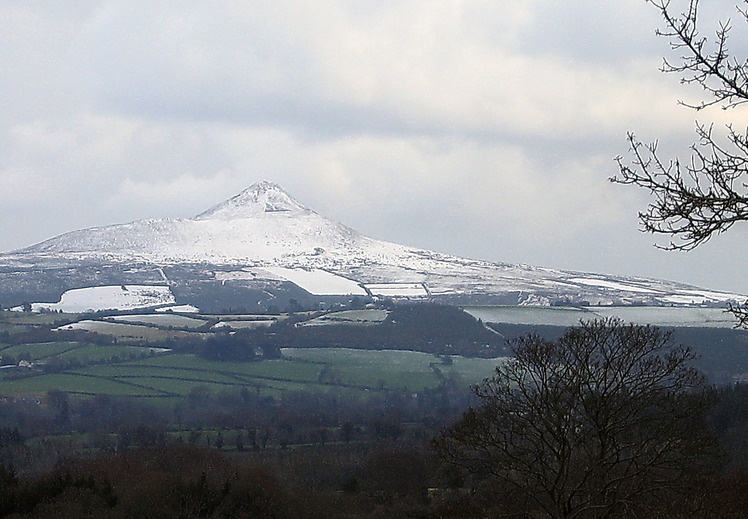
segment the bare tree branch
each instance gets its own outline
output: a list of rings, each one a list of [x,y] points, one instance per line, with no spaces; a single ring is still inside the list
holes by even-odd
[[[618,183],[635,185],[650,191],[653,200],[639,216],[643,231],[669,237],[668,244],[660,247],[669,250],[691,250],[730,229],[735,223],[748,221],[748,131],[728,125],[724,145],[714,136],[713,126],[696,123],[697,142],[690,147],[690,160],[684,161],[677,159],[663,160],[658,153],[658,141],[646,144],[636,138],[632,132],[628,134],[630,160],[616,157],[619,173],[609,180]],[[733,27],[730,20],[720,21],[712,39],[702,36],[699,27],[699,0],[689,0],[684,11],[678,14],[671,0],[646,0],[660,12],[665,25],[655,33],[669,39],[671,49],[682,53],[677,61],[665,59],[661,71],[680,75],[682,84],[698,84],[707,95],[707,99],[695,104],[680,102],[698,111],[717,104],[727,111],[748,102],[748,59],[739,59],[731,54],[729,44]],[[739,327],[748,327],[748,306],[732,305],[730,309],[736,317]],[[737,13],[742,23],[748,23],[748,9],[737,7]],[[742,4],[748,7],[748,0],[743,0]]]
[[[687,349],[672,347],[669,334],[648,326],[625,325],[617,318],[586,323],[567,332],[559,341],[547,341],[535,335],[520,338],[515,345],[515,358],[498,367],[495,376],[474,388],[483,405],[466,413],[460,421],[432,442],[444,459],[478,474],[496,479],[513,494],[522,495],[551,517],[621,517],[631,507],[640,507],[647,496],[677,489],[694,469],[707,467],[713,453],[713,441],[701,421],[710,402],[706,395],[703,378],[689,364],[694,355]]]
[[[671,49],[684,52],[678,64],[664,59],[662,72],[681,74],[681,83],[686,84],[698,84],[709,95],[709,99],[696,105],[684,104],[698,110],[721,103],[724,108],[732,108],[748,101],[748,62],[739,60],[731,56],[729,50],[729,38],[732,27],[730,20],[720,22],[712,41],[700,35],[698,21],[699,0],[690,0],[688,7],[684,12],[677,15],[673,13],[671,0],[646,0],[661,12],[665,27],[656,31],[657,35],[669,38]],[[745,19],[745,10],[738,9],[738,13]]]
[[[697,125],[698,143],[692,146],[691,160],[685,165],[676,159],[663,163],[657,152],[658,143],[643,144],[631,133],[627,134],[633,161],[628,165],[621,156],[616,158],[619,168],[619,175],[610,179],[616,183],[637,185],[650,191],[654,199],[646,210],[639,215],[643,230],[650,233],[668,235],[678,239],[663,248],[670,250],[690,250],[732,227],[735,223],[748,220],[748,194],[745,183],[748,178],[748,148],[745,135],[737,134],[730,127],[729,136],[730,148],[719,145],[712,137],[712,127]]]

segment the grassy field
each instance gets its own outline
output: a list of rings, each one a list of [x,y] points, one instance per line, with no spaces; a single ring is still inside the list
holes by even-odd
[[[192,336],[198,333],[179,330],[166,329],[153,325],[132,324],[126,323],[95,320],[82,320],[77,322],[69,324],[61,328],[63,330],[82,330],[112,336],[117,338],[118,342],[133,342],[137,343],[162,341],[172,338],[183,338]]]
[[[2,311],[0,314],[0,323],[11,325],[29,325],[33,326],[50,325],[57,323],[61,321],[66,322],[72,322],[80,319],[80,314],[39,313],[29,312],[22,312]]]
[[[80,362],[86,364],[94,362],[105,362],[115,360],[122,360],[138,358],[159,350],[158,348],[121,345],[96,345],[88,343],[72,342],[48,342],[44,343],[32,343],[13,345],[0,345],[0,358],[7,358],[22,359],[37,362],[46,362],[54,359],[63,360],[70,360],[75,359]]]
[[[192,331],[219,321],[213,316],[158,314],[145,314],[92,317],[87,315],[0,312],[0,328],[31,332],[45,327],[66,330],[86,330],[113,336],[117,344],[97,344],[69,341],[0,345],[0,358],[4,359],[5,369],[0,370],[0,395],[42,395],[53,389],[81,395],[124,395],[169,401],[188,397],[196,387],[215,393],[247,387],[264,394],[276,396],[288,391],[345,392],[354,395],[364,395],[387,390],[417,391],[438,386],[448,380],[456,380],[466,385],[479,381],[492,373],[497,360],[445,357],[410,351],[375,351],[339,348],[285,348],[281,359],[264,360],[260,362],[239,362],[211,361],[188,354],[164,350],[158,347],[168,338],[207,336],[204,332]],[[356,310],[332,313],[336,320],[354,323],[381,322],[388,314],[383,310]],[[225,322],[237,317],[256,322],[260,316],[220,316]],[[20,359],[37,363],[33,368],[14,366]]]
[[[127,381],[122,381],[112,378],[97,376],[88,376],[72,373],[48,373],[28,376],[15,379],[0,380],[0,394],[7,395],[20,395],[43,396],[47,391],[57,390],[75,394],[93,395],[100,394],[141,397],[148,396],[174,396],[174,394],[143,386]]]
[[[208,324],[209,320],[190,317],[186,316],[171,314],[137,314],[135,315],[126,315],[110,317],[106,320],[125,323],[151,325],[168,328],[168,327],[192,329],[199,328]]]
[[[214,362],[183,354],[168,354],[137,360],[86,366],[57,373],[34,372],[33,370],[5,372],[0,380],[0,395],[40,395],[53,389],[79,394],[101,394],[177,398],[187,397],[195,387],[200,386],[212,392],[249,387],[271,395],[293,390],[368,392],[393,389],[419,390],[437,386],[447,377],[457,378],[467,384],[476,382],[491,374],[498,360],[451,358],[445,363],[444,359],[428,354],[405,351],[367,351],[335,348],[331,349],[284,349],[284,358],[259,362]],[[128,351],[127,347],[101,346],[87,346],[65,351],[62,355],[71,355],[78,351],[92,357],[106,358],[110,351],[117,351],[121,357]]]
[[[94,317],[90,315],[0,312],[0,333],[37,332],[55,328],[92,331],[112,336],[116,344],[94,344],[74,341],[87,339],[72,335],[68,341],[44,342],[47,338],[24,344],[0,344],[0,356],[5,369],[0,370],[0,395],[39,395],[53,389],[74,393],[124,395],[170,400],[188,397],[196,386],[214,393],[246,387],[273,396],[296,390],[328,392],[342,391],[357,395],[387,390],[419,391],[451,380],[468,386],[492,375],[499,360],[437,355],[412,351],[387,351],[339,348],[283,348],[283,358],[258,362],[211,361],[184,353],[167,351],[161,348],[169,338],[210,337],[209,327],[218,321],[266,325],[269,319],[284,319],[288,316],[233,315],[223,316],[163,314],[137,314]],[[658,321],[685,325],[721,326],[728,317],[719,309],[681,308],[567,308],[469,307],[467,311],[487,322],[571,325],[583,317],[623,313],[630,319],[649,317]],[[718,359],[702,369],[715,380],[729,379],[741,366],[736,348],[744,348],[745,342],[728,341],[729,337],[713,337],[713,333],[700,342],[711,344],[717,339],[728,344],[700,351],[703,358],[711,361],[719,352],[728,351],[730,358]],[[370,326],[387,318],[387,311],[379,308],[336,312],[312,319],[319,314],[309,314],[310,324],[344,323],[353,326]],[[38,362],[35,368],[9,367],[20,360]],[[691,345],[694,339],[690,335],[682,339]]]
[[[81,344],[72,342],[49,342],[47,343],[30,343],[3,347],[0,351],[0,356],[10,356],[18,358],[25,358],[28,360],[42,360],[46,358],[62,354],[66,352],[74,350],[82,345]]]

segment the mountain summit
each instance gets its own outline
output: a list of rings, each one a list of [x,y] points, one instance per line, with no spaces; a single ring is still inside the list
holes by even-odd
[[[364,236],[343,225],[326,219],[299,203],[278,185],[268,182],[261,182],[251,186],[237,195],[190,219],[162,219],[140,220],[129,223],[73,231],[18,251],[19,255],[41,253],[80,258],[106,258],[123,261],[139,261],[159,263],[204,262],[223,264],[266,262],[278,262],[285,258],[309,255],[318,255],[320,250],[350,250]]]
[[[248,218],[256,218],[262,216],[266,213],[285,213],[289,216],[312,212],[292,197],[278,185],[271,182],[264,181],[255,184],[229,199],[196,216],[193,220],[202,220],[213,219],[228,220]]]
[[[211,298],[228,290],[242,301],[278,298],[278,282],[300,290],[308,278],[337,280],[348,287],[357,286],[355,293],[395,297],[425,297],[452,303],[531,304],[703,304],[741,300],[742,296],[706,290],[683,284],[643,278],[583,273],[469,259],[373,239],[337,222],[327,219],[298,202],[278,185],[262,181],[193,218],[141,220],[130,223],[72,231],[24,249],[0,255],[0,304],[19,304],[18,299],[46,289],[55,297],[67,289],[95,284],[160,283],[167,281],[174,290],[190,294],[207,290]],[[318,293],[310,285],[295,294],[340,293],[328,286]]]

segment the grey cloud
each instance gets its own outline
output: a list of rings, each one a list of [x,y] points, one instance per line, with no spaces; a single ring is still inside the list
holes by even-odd
[[[96,107],[136,117],[167,118],[283,127],[313,138],[358,134],[462,135],[467,138],[508,138],[519,129],[529,136],[541,130],[553,107],[569,103],[582,113],[578,100],[552,97],[574,95],[575,83],[558,76],[565,71],[542,68],[550,64],[521,65],[521,53],[504,41],[491,41],[490,30],[522,30],[508,25],[506,17],[521,25],[521,8],[483,6],[451,10],[425,9],[423,2],[383,3],[375,20],[353,19],[350,11],[332,2],[322,2],[324,16],[314,14],[308,5],[258,2],[242,7],[225,2],[207,11],[203,4],[185,3],[178,12],[159,2],[112,2],[93,20],[71,48],[70,60],[80,88]],[[542,16],[527,28],[532,35],[540,35],[534,45],[544,45],[547,54],[580,52],[580,48],[559,45],[559,37],[542,24],[558,9],[551,2],[534,2]],[[601,36],[592,47],[602,56],[618,47]],[[514,86],[526,90],[520,103],[511,103],[505,90]],[[522,105],[540,101],[549,106],[541,112],[522,114]],[[560,20],[571,22],[589,5],[578,6]],[[589,91],[603,104],[610,87]],[[583,33],[573,29],[566,42],[583,41]],[[594,24],[598,7],[585,17]],[[413,6],[424,6],[424,12],[414,12]],[[595,80],[594,70],[585,81]]]
[[[638,234],[636,212],[646,205],[647,194],[606,183],[614,168],[613,156],[626,151],[625,131],[633,129],[645,140],[659,138],[667,155],[682,153],[692,137],[692,113],[676,107],[677,78],[662,79],[656,69],[667,43],[654,37],[650,6],[637,0],[495,1],[370,0],[299,2],[275,0],[166,3],[161,0],[118,0],[78,2],[63,14],[59,1],[0,2],[0,12],[14,22],[6,30],[9,43],[0,50],[3,119],[0,123],[0,250],[18,247],[76,228],[153,217],[191,216],[261,179],[277,181],[313,209],[382,239],[474,257],[625,274],[654,275],[724,288],[741,283],[742,269],[722,258],[719,248],[688,256],[668,255],[651,247],[652,237]],[[743,245],[726,240],[725,254],[740,254]]]
[[[659,14],[650,6],[646,6],[644,1],[614,0],[570,0],[565,2],[536,2],[536,10],[530,27],[520,35],[521,47],[534,53],[549,54],[577,63],[586,62],[619,66],[631,60],[641,58],[657,60],[665,42],[654,37],[654,30],[660,23]]]

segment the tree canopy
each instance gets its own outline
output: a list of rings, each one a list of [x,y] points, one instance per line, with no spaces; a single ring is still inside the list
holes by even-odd
[[[468,410],[458,423],[443,432],[432,444],[444,459],[506,490],[505,499],[526,502],[555,518],[627,516],[642,506],[646,499],[677,488],[716,459],[713,442],[702,421],[710,404],[701,375],[691,367],[692,351],[671,345],[669,334],[650,326],[627,325],[616,318],[582,323],[555,341],[545,340],[536,335],[523,336],[514,343],[515,357],[496,368],[496,375],[473,388],[482,405]]]

